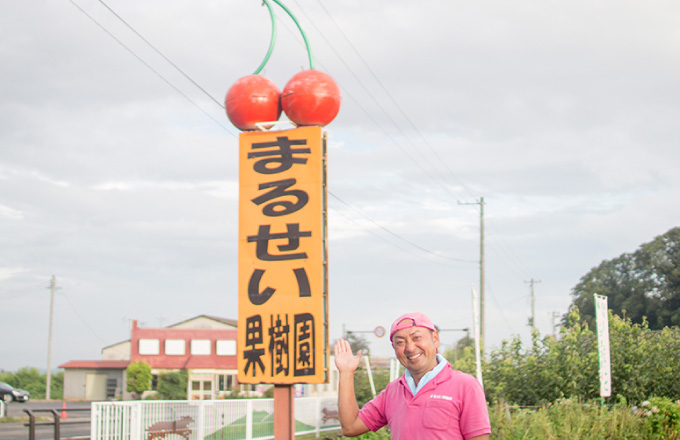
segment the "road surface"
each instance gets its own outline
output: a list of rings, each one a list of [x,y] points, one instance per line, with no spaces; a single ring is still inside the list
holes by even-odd
[[[62,439],[77,438],[89,438],[90,432],[90,426],[89,422],[90,416],[90,411],[74,412],[67,412],[65,413],[66,418],[62,421],[71,421],[78,420],[87,421],[87,423],[81,424],[61,424],[60,435]],[[26,417],[27,413],[23,410],[50,409],[56,409],[60,416],[63,410],[63,402],[59,401],[30,401],[26,403],[11,402],[7,408],[7,417]],[[28,440],[29,428],[22,423],[0,423],[0,440]],[[36,440],[54,440],[54,426],[36,426]],[[78,408],[90,409],[90,402],[66,402],[67,409]],[[47,416],[51,422],[52,418],[52,412],[33,412],[38,416],[43,417]]]

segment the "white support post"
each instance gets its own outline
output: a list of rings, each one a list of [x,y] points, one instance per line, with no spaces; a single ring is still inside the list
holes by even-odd
[[[320,435],[321,415],[320,417],[321,411],[321,398],[317,397],[315,401],[315,412],[316,416],[315,420],[316,426],[316,436],[318,439]]]
[[[247,402],[246,411],[246,440],[253,440],[253,419],[252,415],[253,411],[253,401],[249,399]]]
[[[205,409],[206,401],[200,399],[198,409],[198,436],[199,439],[203,439],[205,436]]]
[[[141,402],[136,402],[131,408],[130,416],[131,414],[131,440],[142,440],[142,429],[141,425],[142,411]]]
[[[373,379],[372,373],[368,356],[364,357],[366,365],[366,366],[368,373],[369,380],[373,397],[375,398],[376,396],[376,391]]]

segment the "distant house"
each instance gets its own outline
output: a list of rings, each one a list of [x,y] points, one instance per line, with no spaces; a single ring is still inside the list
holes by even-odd
[[[70,361],[59,366],[64,369],[64,399],[98,400],[127,399],[132,397],[126,390],[126,368],[131,362],[144,361],[150,365],[155,379],[163,373],[188,370],[188,398],[192,400],[213,399],[223,397],[234,391],[262,392],[263,386],[240,385],[237,381],[237,321],[206,315],[202,315],[162,328],[141,328],[133,321],[129,340],[102,348],[102,360],[80,361]]]

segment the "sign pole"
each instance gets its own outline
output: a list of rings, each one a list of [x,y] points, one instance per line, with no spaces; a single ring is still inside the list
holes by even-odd
[[[292,384],[274,384],[274,440],[295,440],[294,404],[294,393]]]
[[[604,406],[604,398],[611,396],[611,377],[610,354],[609,326],[608,323],[608,298],[602,295],[594,294],[594,298],[596,319],[598,348],[600,386],[601,406]]]

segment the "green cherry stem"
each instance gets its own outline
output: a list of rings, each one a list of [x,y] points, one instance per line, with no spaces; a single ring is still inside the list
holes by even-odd
[[[307,52],[309,60],[310,69],[313,69],[313,59],[311,49],[305,33],[295,16],[291,12],[291,11],[278,0],[272,0],[277,4],[288,14],[295,23],[299,30],[301,34],[306,47]]]
[[[270,42],[268,51],[265,57],[258,68],[253,74],[256,75],[260,73],[263,69],[269,60],[273,51],[275,43],[276,37],[276,22],[273,10],[268,0],[263,0],[263,2],[267,7],[269,12],[272,25],[272,29]]]

